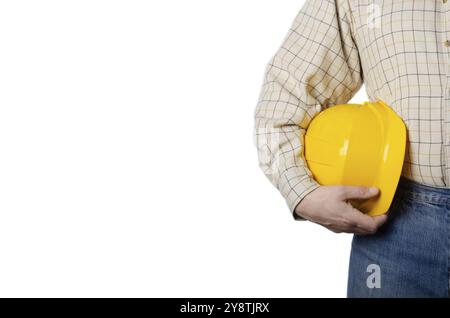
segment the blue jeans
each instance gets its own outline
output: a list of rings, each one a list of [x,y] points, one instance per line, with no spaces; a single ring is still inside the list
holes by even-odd
[[[450,188],[436,188],[423,185],[402,178],[390,209],[388,222],[374,236],[354,236],[350,260],[348,287],[348,297],[449,297],[450,229]]]

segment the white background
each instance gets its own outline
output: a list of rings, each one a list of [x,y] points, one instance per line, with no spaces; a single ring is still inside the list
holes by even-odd
[[[293,221],[285,202],[259,169],[253,139],[253,115],[267,62],[277,50],[304,0],[172,0],[148,1],[126,0],[28,1],[0,1],[0,296],[119,297],[345,297],[351,236],[334,234],[316,225]],[[365,95],[361,91],[355,101],[364,101]]]

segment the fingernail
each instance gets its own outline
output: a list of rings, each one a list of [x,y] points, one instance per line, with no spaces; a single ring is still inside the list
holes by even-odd
[[[378,188],[375,187],[371,187],[369,190],[370,194],[374,194],[378,193],[379,189],[378,191]]]

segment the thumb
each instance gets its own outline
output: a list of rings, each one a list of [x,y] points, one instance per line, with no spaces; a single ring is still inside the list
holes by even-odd
[[[375,197],[379,194],[379,189],[374,187],[352,186],[343,186],[342,197],[343,200],[354,199],[367,199]]]

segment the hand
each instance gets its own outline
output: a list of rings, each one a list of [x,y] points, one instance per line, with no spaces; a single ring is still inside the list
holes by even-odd
[[[378,196],[379,190],[375,188],[351,186],[321,186],[310,193],[305,197],[295,209],[295,213],[303,218],[323,226],[336,233],[352,233],[362,235],[375,234],[380,226],[384,224],[387,220],[387,215],[372,217],[362,213],[351,205],[347,200],[363,200]]]

